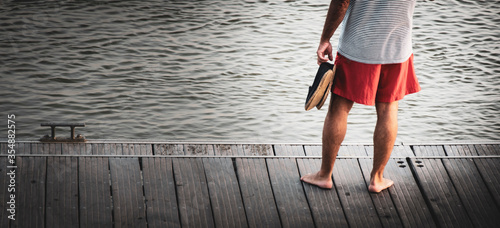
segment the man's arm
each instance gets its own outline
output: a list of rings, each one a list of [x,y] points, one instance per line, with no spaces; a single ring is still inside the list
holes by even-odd
[[[349,5],[350,0],[332,0],[329,7],[322,34],[319,46],[317,51],[318,65],[329,60],[331,61],[333,60],[332,47],[330,40],[336,30],[342,21]],[[327,54],[328,58],[324,56]]]

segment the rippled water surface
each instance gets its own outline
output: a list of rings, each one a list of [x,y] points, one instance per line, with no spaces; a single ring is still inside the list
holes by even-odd
[[[316,69],[315,54],[329,1],[242,1],[238,0],[176,1],[0,1],[0,112],[5,120],[10,113],[16,114],[17,137],[38,138],[50,131],[38,125],[43,122],[85,122],[87,127],[79,130],[88,138],[110,138],[212,141],[226,140],[268,142],[320,142],[322,127],[326,109],[305,112],[303,107],[308,85],[313,79]],[[420,93],[408,96],[400,102],[398,141],[500,140],[500,1],[441,0],[432,2],[418,1],[414,19],[414,45],[415,65],[422,88]],[[355,105],[350,116],[346,142],[370,142],[376,118],[373,106]],[[332,40],[336,47],[337,33]]]

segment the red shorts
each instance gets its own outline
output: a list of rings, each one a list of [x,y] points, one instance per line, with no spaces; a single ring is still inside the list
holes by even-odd
[[[402,63],[392,64],[366,64],[350,60],[338,53],[335,60],[336,70],[332,92],[340,96],[361,104],[370,105],[375,105],[375,102],[392,102],[402,99],[405,95],[418,92],[421,89],[415,74],[413,63],[413,53],[408,60]]]

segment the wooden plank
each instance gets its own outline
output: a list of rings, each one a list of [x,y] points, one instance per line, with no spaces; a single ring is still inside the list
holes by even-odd
[[[471,159],[444,159],[443,162],[454,185],[473,223],[477,227],[496,227],[500,222],[500,211],[497,206],[493,197],[489,191],[474,163]]]
[[[245,155],[250,156],[274,156],[274,152],[271,144],[252,144],[250,145],[243,145],[244,153]]]
[[[225,227],[229,228],[236,227],[249,227],[245,215],[245,211],[241,195],[232,160],[229,158],[204,158],[203,162],[205,170],[214,217],[216,227]]]
[[[135,144],[134,150],[134,154],[147,155],[152,155],[152,145],[150,144]]]
[[[245,155],[244,151],[243,150],[243,145],[237,145],[231,144],[233,145],[220,144],[216,144],[218,145],[214,145],[214,149],[215,155],[225,156],[240,155]]]
[[[142,158],[144,181],[144,187],[147,210],[147,215],[148,227],[181,227],[179,215],[179,210],[176,199],[175,185],[174,180],[172,159],[168,158]]]
[[[320,145],[311,145],[307,146],[308,145],[304,146],[304,149],[306,156],[322,156],[322,146]]]
[[[314,223],[310,209],[301,183],[296,161],[293,159],[270,159],[272,158],[266,160],[268,167],[269,174],[277,206],[283,227],[313,227]]]
[[[341,145],[339,149],[338,156],[368,156],[368,152],[363,145]],[[307,156],[322,156],[322,146],[304,146]],[[371,156],[373,153],[373,149],[371,149]],[[366,148],[370,148],[369,146]]]
[[[191,145],[186,145],[186,155],[207,155],[211,156],[215,155],[214,148],[214,146],[213,145],[203,144],[195,144]]]
[[[255,228],[266,227],[281,227],[280,220],[275,201],[265,161],[264,159],[238,159],[236,161],[237,172],[242,196],[246,210],[249,227]]]
[[[395,184],[390,188],[388,189],[392,199],[400,217],[404,227],[437,227],[437,225],[433,218],[431,213],[419,188],[417,182],[414,178],[406,159],[390,159],[385,168],[384,177],[393,180]]]
[[[184,149],[184,145],[180,144],[154,144],[153,148],[154,150],[154,154],[157,155],[183,155],[185,154]]]
[[[177,158],[173,160],[174,175],[176,183],[181,223],[182,227],[215,227],[213,215],[210,202],[207,184],[202,161],[200,158]]]
[[[82,154],[86,155],[90,155],[92,154],[92,150],[93,150],[92,144],[88,143],[82,144],[85,146],[83,147],[82,145]]]
[[[74,148],[75,154],[84,155],[89,155],[91,154],[90,145],[91,144],[83,143],[68,143]]]
[[[147,155],[153,155],[153,145],[151,144],[144,144],[144,154]]]
[[[62,144],[64,143],[49,143],[49,148],[48,153],[51,154],[58,154],[56,155],[62,154]]]
[[[433,145],[431,146],[413,146],[413,149],[416,156],[446,156],[443,146],[437,146]]]
[[[440,227],[472,227],[472,224],[451,180],[450,179],[444,166],[440,159],[416,159],[412,158],[410,164],[422,189],[424,197],[426,198],[427,203],[431,205],[432,211]]]
[[[78,172],[79,184],[80,220],[80,227],[112,227],[112,210],[109,169],[109,165],[108,158],[104,157],[80,157],[79,159]]]
[[[359,166],[357,159],[336,159],[333,175],[334,184],[336,188],[348,222],[350,227],[382,227],[382,225],[374,205],[372,201]]]
[[[106,143],[94,143],[96,144],[92,144],[92,150],[93,154],[100,155],[109,155],[110,153],[110,144]]]
[[[106,144],[98,143],[92,143],[91,145],[90,143],[91,153],[93,155],[104,155],[104,145]]]
[[[10,219],[7,217],[12,215],[8,210],[12,210],[13,214],[11,218],[18,219],[17,214],[19,213],[18,208],[14,208],[19,200],[15,198],[21,196],[18,194],[16,194],[15,190],[18,186],[18,183],[15,182],[20,180],[19,175],[13,176],[13,183],[11,183],[11,179],[10,175],[6,175],[12,170],[9,168],[7,168],[7,157],[0,157],[0,198],[2,206],[0,212],[0,227],[9,227],[9,223]],[[0,146],[2,151],[7,151],[7,143],[1,143]],[[15,197],[11,201],[11,194]],[[9,189],[14,190],[9,193]],[[14,204],[8,203],[10,201]],[[13,205],[13,208],[10,206]],[[14,171],[17,172],[18,170]]]
[[[109,151],[106,151],[106,154],[115,155],[127,155],[125,154],[123,149],[124,145],[120,143],[111,143],[110,145],[109,143],[109,148],[104,147],[107,149],[109,149]]]
[[[87,144],[83,143],[62,143],[61,145],[62,147],[61,154],[76,155],[85,154],[86,151],[85,146]]]
[[[497,206],[500,207],[500,176],[498,175],[500,172],[500,159],[498,158],[491,159],[481,158],[475,158],[474,161],[484,181],[495,201]]]
[[[413,157],[415,156],[410,146],[395,145],[392,151],[391,156],[396,157]],[[369,155],[373,155],[374,151],[374,147],[372,146],[365,146],[365,148],[367,152]]]
[[[78,162],[76,157],[47,157],[47,166],[46,203],[46,223],[47,227],[79,227],[78,196]]]
[[[312,212],[315,223],[317,227],[347,227],[348,224],[344,213],[335,187],[331,190],[327,190],[316,187],[306,183],[302,183]],[[298,164],[301,176],[318,171],[321,165],[321,159],[297,159]]]
[[[373,155],[373,153],[369,154],[368,153],[366,150],[366,147],[370,147],[370,146],[354,145],[348,145],[346,146],[341,146],[340,150],[338,155],[347,156],[362,156]]]
[[[395,146],[394,147],[392,155],[393,154],[395,156],[414,157],[415,155],[414,153],[410,146],[404,145],[397,145]]]
[[[137,146],[136,144],[130,143],[123,143],[122,146],[122,154],[125,155],[140,155],[140,148],[136,148]]]
[[[31,154],[49,154],[50,147],[51,143],[31,143]]]
[[[500,155],[500,144],[477,144],[475,145],[474,146],[476,150],[477,150],[479,155]]]
[[[140,165],[137,158],[110,158],[109,161],[110,167],[112,195],[113,197],[113,213],[115,227],[146,227],[145,203],[143,198],[143,194]]]
[[[476,150],[472,144],[466,144],[464,145],[445,145],[444,147],[445,151],[448,156],[477,156],[478,154]]]
[[[74,147],[69,145],[69,143],[65,143],[61,144],[61,154],[76,154],[75,148]]]
[[[45,221],[45,196],[46,190],[45,186],[46,176],[46,157],[16,157],[17,170],[19,178],[15,180],[20,184],[16,188],[16,220],[11,222],[11,227],[28,227],[33,228],[40,227],[44,227]]]
[[[292,145],[276,144],[278,145],[274,145],[275,155],[278,156],[304,156],[305,154],[304,149],[302,145]]]
[[[389,190],[385,190],[377,194],[370,194],[371,197],[374,204],[383,227],[402,227],[403,225],[398,213],[397,208],[391,198],[390,190],[394,189],[393,185]],[[373,159],[359,159],[360,166],[365,180],[366,186],[369,186],[370,182],[371,173],[373,166]],[[391,174],[387,174],[392,170],[385,170],[384,177],[387,178]],[[387,165],[395,164],[394,160],[390,160]]]
[[[31,152],[31,144],[29,143],[15,143],[16,154],[31,154],[32,150]]]
[[[123,150],[122,154],[125,155],[152,155],[152,148],[151,144],[143,144],[129,143],[125,143],[121,145]]]
[[[1,142],[0,145],[0,154],[8,154],[8,143]],[[16,149],[18,148],[13,148]]]

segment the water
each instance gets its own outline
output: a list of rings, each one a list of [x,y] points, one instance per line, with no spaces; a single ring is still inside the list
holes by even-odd
[[[0,114],[4,117],[13,112],[16,116],[16,136],[22,138],[39,138],[50,130],[39,126],[43,122],[85,122],[88,127],[78,130],[88,138],[185,140],[190,141],[319,142],[326,109],[305,112],[303,107],[308,85],[313,79],[317,67],[315,54],[329,1],[227,1],[219,0],[197,1],[138,1],[0,1]],[[500,140],[500,42],[500,1],[441,0],[433,2],[418,2],[414,18],[414,45],[415,65],[422,89],[420,93],[408,96],[400,102],[398,141],[411,142],[470,140]],[[373,106],[355,105],[351,112],[346,142],[370,142],[376,118]],[[332,38],[335,47],[338,34]],[[0,127],[6,136],[6,125]]]

